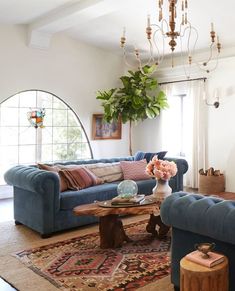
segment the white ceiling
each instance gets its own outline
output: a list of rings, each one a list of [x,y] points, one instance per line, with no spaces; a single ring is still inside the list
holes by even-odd
[[[147,48],[145,31],[147,15],[151,14],[151,24],[157,16],[156,0],[54,0],[0,0],[0,24],[27,24],[34,43],[42,41],[43,35],[49,39],[42,46],[49,45],[50,36],[58,32],[64,32],[72,37],[98,47],[118,52],[120,51],[119,42],[124,25],[126,29],[127,44],[131,44],[137,46],[142,52]],[[209,36],[211,22],[213,22],[215,27],[216,32],[218,32],[223,48],[227,48],[235,45],[235,32],[234,34],[235,20],[234,14],[235,8],[235,0],[216,1],[212,0],[188,0],[189,8],[188,17],[192,25],[196,27],[199,33],[199,38],[197,48],[202,50],[208,47],[210,39]],[[168,3],[168,0],[163,1]],[[181,1],[179,0],[179,6]]]
[[[27,24],[44,15],[48,13],[52,10],[72,1],[67,0],[0,0],[0,24]]]

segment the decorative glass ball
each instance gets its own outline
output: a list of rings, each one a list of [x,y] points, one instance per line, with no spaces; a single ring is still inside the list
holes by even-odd
[[[117,193],[123,197],[128,197],[137,195],[138,191],[138,187],[135,181],[131,180],[125,180],[118,184],[117,189]]]

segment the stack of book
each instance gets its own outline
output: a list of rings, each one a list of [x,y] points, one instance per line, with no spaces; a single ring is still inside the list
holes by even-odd
[[[132,195],[128,197],[128,195],[118,195],[118,196],[113,198],[111,202],[112,205],[132,205],[141,204],[144,200],[145,199],[145,195],[143,194],[139,194],[134,196]]]
[[[224,255],[213,252],[208,252],[209,258],[203,258],[203,253],[197,250],[186,255],[186,258],[191,261],[199,264],[210,268],[215,266],[223,262],[225,258]]]

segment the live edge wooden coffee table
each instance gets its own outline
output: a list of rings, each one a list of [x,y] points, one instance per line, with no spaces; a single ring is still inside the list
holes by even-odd
[[[155,199],[150,195],[146,197],[143,203],[137,205],[119,206],[115,206],[111,205],[111,201],[96,202],[94,203],[78,206],[73,209],[74,214],[78,216],[83,215],[93,215],[99,217],[99,223],[100,245],[101,248],[116,248],[122,246],[123,242],[127,241],[131,241],[129,237],[125,233],[122,222],[119,216],[122,215],[133,215],[150,214],[150,218],[146,227],[146,231],[153,234],[159,238],[163,238],[167,233],[169,231],[169,227],[163,224],[160,217],[160,203],[153,200]],[[158,225],[160,229],[156,230],[156,225]]]

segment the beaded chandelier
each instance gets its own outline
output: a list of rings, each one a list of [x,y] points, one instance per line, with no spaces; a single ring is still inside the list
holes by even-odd
[[[199,62],[194,59],[195,48],[198,40],[198,31],[190,22],[188,18],[188,0],[176,1],[178,0],[157,0],[158,19],[158,23],[151,23],[150,15],[148,15],[147,20],[146,35],[149,46],[148,58],[141,58],[139,49],[135,46],[133,52],[128,52],[126,49],[126,28],[123,29],[123,34],[120,41],[124,59],[126,64],[130,66],[128,59],[128,55],[134,54],[136,60],[137,60],[139,68],[141,69],[146,65],[160,65],[163,61],[166,55],[165,42],[167,39],[171,54],[171,65],[174,66],[174,54],[178,45],[180,48],[180,54],[182,58],[182,65],[184,66],[185,74],[188,78],[190,75],[190,69],[192,64],[197,65],[202,70],[209,73],[216,69],[218,62],[218,57],[221,50],[221,43],[219,42],[219,38],[216,34],[213,23],[211,23],[210,39],[209,54],[206,60]],[[164,16],[164,11],[166,11],[168,22]],[[182,46],[186,43],[185,47]]]

